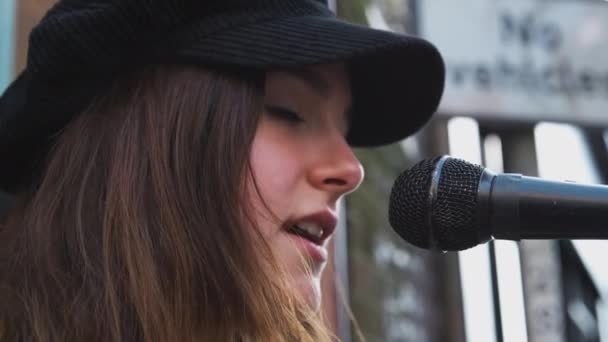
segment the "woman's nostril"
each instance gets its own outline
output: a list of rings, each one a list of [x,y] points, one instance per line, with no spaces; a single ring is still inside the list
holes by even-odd
[[[335,178],[330,178],[323,181],[326,185],[330,185],[345,186],[348,184],[346,180]]]

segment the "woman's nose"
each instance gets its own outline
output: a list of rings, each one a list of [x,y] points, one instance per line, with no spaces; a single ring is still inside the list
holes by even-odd
[[[364,171],[362,165],[356,157],[351,148],[343,139],[341,141],[331,144],[323,151],[319,153],[318,160],[311,169],[309,175],[310,181],[315,187],[332,193],[336,198],[356,190],[363,180],[364,176]]]

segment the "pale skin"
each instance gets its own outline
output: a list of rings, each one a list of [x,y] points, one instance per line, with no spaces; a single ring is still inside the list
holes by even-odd
[[[265,111],[260,120],[253,143],[250,160],[253,174],[257,182],[259,193],[278,222],[260,211],[256,216],[256,220],[275,257],[285,268],[294,287],[313,309],[319,309],[321,302],[320,279],[327,262],[326,253],[328,242],[335,233],[335,222],[340,198],[356,189],[362,182],[364,175],[363,168],[345,139],[348,128],[348,113],[352,103],[349,77],[345,66],[340,63],[314,66],[293,71],[276,71],[267,73],[264,99]],[[323,236],[313,243],[294,234],[287,229],[292,225],[322,227]],[[306,258],[306,263],[302,264],[302,257]]]

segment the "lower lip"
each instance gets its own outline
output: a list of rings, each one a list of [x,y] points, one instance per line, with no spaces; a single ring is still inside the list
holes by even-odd
[[[312,242],[298,235],[292,234],[289,233],[290,237],[295,240],[298,245],[309,255],[310,255],[313,260],[318,263],[322,263],[328,261],[328,253],[327,249]]]

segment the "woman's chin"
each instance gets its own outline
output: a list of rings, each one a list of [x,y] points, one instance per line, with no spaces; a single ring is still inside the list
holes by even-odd
[[[321,306],[322,295],[321,290],[321,282],[319,277],[304,276],[296,281],[296,287],[301,297],[309,306],[309,307],[315,311],[319,310]]]

